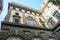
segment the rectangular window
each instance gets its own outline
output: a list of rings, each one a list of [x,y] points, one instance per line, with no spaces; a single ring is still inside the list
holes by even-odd
[[[59,20],[60,18],[60,13],[57,13],[56,16]]]
[[[52,20],[49,22],[53,25],[55,25],[55,21],[53,20]]]
[[[52,9],[51,12],[53,15],[54,16],[58,11],[59,10]]]
[[[15,19],[15,23],[19,23],[19,19]]]
[[[35,25],[35,24],[34,20],[27,20],[27,24],[29,25],[33,25],[31,26]]]

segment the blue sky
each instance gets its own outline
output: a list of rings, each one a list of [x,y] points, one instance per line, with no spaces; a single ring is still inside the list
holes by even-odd
[[[8,3],[11,2],[15,2],[19,4],[23,4],[24,5],[32,8],[35,9],[41,10],[42,8],[42,6],[41,6],[43,2],[43,0],[3,0],[3,10],[1,14],[0,15],[0,24],[1,26],[1,21],[3,21],[7,13],[8,7]]]

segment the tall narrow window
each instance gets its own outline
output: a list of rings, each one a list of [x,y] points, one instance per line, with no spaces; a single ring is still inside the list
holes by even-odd
[[[29,17],[27,20],[27,24],[30,25],[34,26],[33,25],[35,26],[36,23],[33,18]]]
[[[19,16],[19,13],[15,13],[15,15],[13,15],[13,22],[18,23],[22,22],[21,21],[20,19],[22,18]]]

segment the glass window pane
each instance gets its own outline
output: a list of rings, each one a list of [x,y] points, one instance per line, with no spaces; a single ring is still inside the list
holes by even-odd
[[[27,25],[37,26],[36,25],[36,24],[35,20],[31,17],[29,16],[27,20]]]
[[[53,25],[56,23],[54,22],[56,21],[52,20],[49,22]]]
[[[60,19],[60,14],[59,12],[56,16],[56,17]]]
[[[27,24],[30,25],[35,25],[35,21],[30,19],[28,19]]]
[[[15,19],[15,23],[19,23],[19,19]]]

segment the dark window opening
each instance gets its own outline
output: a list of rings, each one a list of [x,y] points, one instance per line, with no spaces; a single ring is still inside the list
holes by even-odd
[[[19,15],[19,13],[16,13],[16,15]]]
[[[19,23],[19,19],[15,19],[15,23]]]

